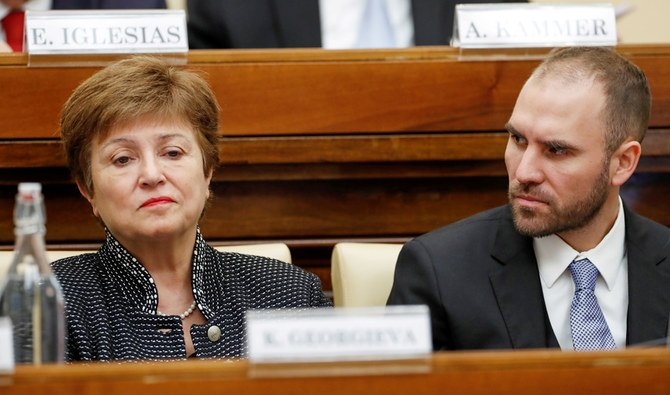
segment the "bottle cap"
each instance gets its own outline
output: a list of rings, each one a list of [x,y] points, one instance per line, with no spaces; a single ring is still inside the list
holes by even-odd
[[[19,195],[20,194],[29,194],[40,193],[41,191],[41,185],[40,183],[30,182],[22,182],[24,183],[19,183],[18,188]]]

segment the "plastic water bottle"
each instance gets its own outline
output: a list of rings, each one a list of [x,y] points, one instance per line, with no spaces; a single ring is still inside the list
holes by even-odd
[[[5,316],[11,319],[13,331],[14,359],[16,363],[30,363],[35,364],[64,362],[65,350],[64,301],[61,289],[50,267],[47,257],[44,239],[46,218],[40,183],[19,183],[14,214],[15,230],[15,246],[13,260],[0,286],[0,317]]]

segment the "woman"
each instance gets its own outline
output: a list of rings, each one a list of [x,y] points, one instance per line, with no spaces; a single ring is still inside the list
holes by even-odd
[[[178,359],[188,357],[235,357],[244,355],[244,312],[249,309],[330,306],[330,301],[324,296],[317,277],[289,264],[265,258],[217,251],[204,242],[197,225],[210,195],[209,185],[218,159],[218,107],[212,91],[203,79],[194,73],[169,66],[155,58],[137,57],[112,64],[86,80],[76,89],[63,108],[60,127],[69,166],[76,184],[105,228],[106,240],[98,252],[57,261],[52,265],[65,293],[68,328],[68,360],[127,360]]]

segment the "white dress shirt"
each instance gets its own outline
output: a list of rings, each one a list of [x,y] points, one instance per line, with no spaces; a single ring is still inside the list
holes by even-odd
[[[23,4],[23,10],[31,10],[38,11],[49,10],[51,7],[52,0],[30,0]],[[10,12],[10,10],[7,6],[0,2],[0,21]],[[0,41],[5,42],[5,34],[0,24]]]
[[[575,286],[568,267],[573,260],[587,258],[596,266],[600,273],[596,282],[595,294],[617,348],[625,348],[626,341],[628,298],[628,265],[625,244],[625,221],[622,202],[619,197],[619,213],[611,230],[595,248],[581,253],[575,250],[556,235],[540,238],[534,238],[534,245],[545,302],[550,322],[562,350],[573,350],[573,344],[570,326],[570,309],[575,290]]]
[[[342,49],[353,48],[357,41],[361,21],[367,0],[319,0],[320,17],[321,25],[322,47],[328,49]],[[393,29],[395,38],[395,47],[400,48],[414,46],[414,31],[410,0],[385,0],[390,23]]]

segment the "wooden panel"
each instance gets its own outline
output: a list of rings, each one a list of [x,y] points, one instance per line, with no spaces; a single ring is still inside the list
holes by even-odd
[[[247,182],[218,182],[213,185],[214,199],[201,224],[204,236],[212,240],[228,240],[290,238],[409,236],[448,223],[480,210],[500,204],[505,200],[506,178],[493,179],[468,179],[458,183],[435,179],[428,183],[417,180],[334,180]],[[90,207],[72,184],[45,184],[44,191],[48,217],[47,240],[52,243],[100,241],[103,235],[91,213]],[[1,210],[0,215],[0,243],[10,243],[14,238],[12,228],[11,210]],[[0,206],[12,208],[16,186],[0,186]],[[498,192],[492,193],[494,184],[498,186]]]
[[[19,366],[14,374],[0,374],[0,386],[4,395],[41,394],[57,395],[140,394],[145,393],[182,394],[186,388],[192,393],[213,394],[250,394],[254,395],[312,393],[323,395],[373,393],[392,395],[445,393],[454,394],[498,394],[520,395],[524,394],[563,395],[567,393],[584,393],[618,395],[631,394],[664,395],[670,392],[670,353],[666,348],[593,353],[572,353],[556,351],[454,352],[436,354],[426,359],[391,361],[262,365],[255,365],[243,360],[231,361],[192,361],[165,363],[144,363],[122,364],[95,363],[67,365]]]
[[[458,133],[442,135],[413,134],[409,135],[360,135],[338,136],[250,137],[222,137],[219,146],[221,165],[238,164],[274,164],[297,163],[350,163],[410,161],[453,160],[476,160],[501,159],[507,139],[507,133],[482,133],[470,134]],[[59,140],[40,140],[22,141],[10,140],[0,143],[0,168],[66,166],[65,157]]]
[[[236,165],[330,163],[370,163],[418,162],[437,161],[482,161],[502,159],[507,139],[507,132],[495,133],[463,133],[429,134],[318,136],[262,137],[222,137],[219,144],[220,164],[224,166]],[[0,168],[21,168],[66,167],[65,157],[59,140],[0,141]],[[670,129],[650,129],[643,143],[643,157],[670,157]]]
[[[506,201],[507,178],[501,169],[502,175],[494,177],[474,176],[413,178],[402,179],[389,178],[257,181],[217,181],[212,185],[215,197],[202,222],[202,232],[209,242],[231,244],[279,240],[287,243],[292,251],[294,264],[318,274],[326,290],[331,289],[329,267],[332,246],[339,241],[366,241],[399,242],[489,208],[502,204]],[[93,217],[87,202],[79,196],[75,187],[68,183],[53,183],[43,179],[47,208],[47,240],[50,245],[80,243],[97,246],[104,237],[101,227]],[[622,193],[625,202],[638,212],[670,226],[670,206],[666,203],[670,192],[670,173],[637,173],[625,186]],[[15,184],[0,185],[0,215],[0,243],[10,247],[13,240],[11,209],[16,189]]]
[[[296,264],[318,274],[328,289],[330,250],[335,242],[346,240],[401,241],[506,202],[507,178],[503,158],[507,135],[503,128],[511,112],[520,87],[546,50],[530,52],[531,57],[521,58],[519,52],[463,53],[446,47],[359,51],[283,50],[195,51],[189,53],[186,67],[203,72],[212,85],[221,104],[220,168],[212,181],[215,198],[201,225],[204,235],[213,244],[280,240],[289,243]],[[70,180],[56,129],[59,110],[73,88],[98,69],[101,59],[93,59],[87,66],[55,65],[29,68],[27,55],[0,53],[0,248],[10,248],[13,239],[12,208],[18,181],[38,181],[44,184],[48,215],[47,241],[51,245],[72,243],[94,246],[101,242],[104,233]],[[643,144],[643,156],[637,173],[621,192],[626,202],[637,211],[669,226],[670,220],[670,128],[670,46],[622,46],[617,49],[645,69],[653,91],[652,126]]]
[[[460,58],[456,48],[423,48],[379,52],[303,50],[298,57],[291,51],[224,51],[189,54],[188,67],[205,72],[221,104],[221,132],[225,135],[261,135],[371,133],[431,131],[481,131],[500,130],[508,118],[520,88],[539,58],[528,59],[492,57],[481,59]],[[0,54],[0,86],[4,87],[0,100],[0,138],[48,138],[56,136],[58,114],[66,98],[81,81],[99,68],[93,67],[26,67],[26,58]],[[670,126],[670,72],[666,66],[670,55],[668,47],[622,46],[619,50],[641,66],[647,72],[654,97],[651,125],[657,127]]]
[[[203,234],[210,240],[242,240],[267,239],[406,237],[416,235],[506,202],[507,177],[481,177],[437,178],[425,179],[389,179],[238,182],[217,182],[213,184],[214,199],[202,222]],[[47,239],[49,243],[78,242],[100,242],[103,234],[88,205],[72,184],[45,184],[44,191],[47,208],[48,228]],[[626,202],[639,212],[670,226],[670,205],[665,203],[670,191],[670,175],[666,173],[642,173],[636,175],[624,186],[622,194]],[[12,210],[16,189],[14,185],[0,186],[0,220],[0,243],[11,244],[13,239]]]
[[[58,138],[58,118],[63,105],[76,86],[93,73],[97,69],[89,68],[30,68],[23,66],[9,66],[0,68],[0,85],[2,89],[0,96],[0,139]]]

